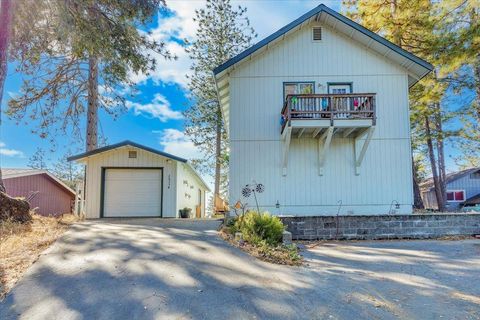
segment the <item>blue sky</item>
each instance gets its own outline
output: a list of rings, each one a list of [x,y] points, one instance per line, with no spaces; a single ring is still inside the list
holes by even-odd
[[[130,100],[128,111],[115,120],[101,111],[99,129],[108,139],[108,143],[115,143],[127,139],[187,158],[195,157],[198,152],[193,145],[183,134],[183,121],[181,113],[189,104],[185,75],[189,72],[190,61],[180,44],[180,39],[193,39],[195,32],[195,24],[192,19],[194,10],[203,6],[203,1],[166,0],[171,14],[156,17],[148,27],[154,37],[167,43],[168,49],[180,58],[176,61],[165,61],[160,58],[157,70],[150,75],[131,75],[138,84],[139,94]],[[49,152],[49,141],[31,133],[33,126],[29,124],[17,124],[2,114],[2,125],[0,129],[0,166],[5,167],[25,167],[30,157],[39,146],[47,151],[47,158],[54,161],[60,158],[68,149],[72,152],[82,151],[84,147],[83,142],[75,141],[67,135],[56,137],[58,146],[55,152]],[[322,3],[338,11],[340,10],[341,0],[321,1],[308,1],[267,0],[259,1],[251,0],[249,1],[233,1],[234,5],[246,6],[251,23],[259,35],[258,40],[262,39],[309,10]],[[22,76],[13,72],[10,66],[5,88],[3,104],[5,105],[9,97],[19,91]],[[451,170],[455,166],[450,159],[447,164]],[[455,154],[454,150],[447,148],[447,154]],[[210,183],[211,177],[205,177]]]

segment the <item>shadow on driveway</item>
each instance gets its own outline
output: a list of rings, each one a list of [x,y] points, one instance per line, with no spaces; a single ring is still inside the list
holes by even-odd
[[[394,319],[401,318],[436,319],[442,316],[446,319],[478,319],[480,315],[480,289],[477,282],[480,277],[480,241],[414,241],[341,243],[323,243],[304,252],[308,265],[304,267],[286,267],[261,262],[230,246],[216,236],[216,221],[187,221],[148,219],[87,221],[74,226],[32,266],[25,276],[0,305],[0,319],[284,319]]]

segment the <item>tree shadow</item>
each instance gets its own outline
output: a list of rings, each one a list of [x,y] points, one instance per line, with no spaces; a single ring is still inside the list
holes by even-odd
[[[461,252],[440,250],[434,248],[408,247],[401,243],[327,243],[304,252],[308,265],[304,267],[287,267],[262,262],[229,245],[217,236],[215,225],[207,225],[148,219],[130,221],[120,220],[90,221],[75,225],[52,247],[44,254],[0,305],[0,319],[44,319],[48,318],[69,319],[298,319],[361,319],[420,318],[431,318],[436,315],[443,315],[447,318],[466,318],[477,315],[479,305],[474,299],[479,289],[472,283],[479,278],[479,260],[467,254],[468,247]],[[465,264],[477,268],[470,273],[464,268]],[[461,272],[456,279],[452,273]]]
[[[478,283],[480,276],[480,240],[449,241],[419,240],[417,241],[372,241],[350,242],[325,242],[304,251],[304,255],[312,270],[316,272],[318,278],[337,279],[340,287],[347,281],[355,287],[348,295],[348,303],[370,305],[388,310],[396,317],[425,319],[442,317],[448,319],[480,319],[480,287]]]

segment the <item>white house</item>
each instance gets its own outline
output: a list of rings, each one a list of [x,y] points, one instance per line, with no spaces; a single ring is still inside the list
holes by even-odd
[[[333,214],[352,215],[398,213],[411,213],[413,201],[411,150],[408,93],[410,88],[433,69],[432,65],[408,52],[325,6],[320,5],[240,54],[214,69],[218,93],[230,142],[229,199],[231,203],[250,201],[242,198],[241,188],[253,181],[264,184],[265,192],[257,196],[262,209],[278,215],[329,215]]]
[[[69,161],[76,161],[86,166],[85,173],[85,213],[87,218],[120,217],[179,217],[179,210],[185,208],[191,208],[193,217],[205,217],[205,193],[211,190],[185,159],[154,149],[129,141],[119,143],[70,157]]]

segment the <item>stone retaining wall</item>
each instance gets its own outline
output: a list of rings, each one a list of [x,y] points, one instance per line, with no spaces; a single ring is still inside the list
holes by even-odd
[[[292,217],[280,217],[291,233],[294,240],[315,240],[354,239],[364,240],[377,239],[418,239],[435,238],[452,235],[475,235],[480,234],[480,214],[414,214],[410,215],[392,215],[370,216],[314,216]]]

